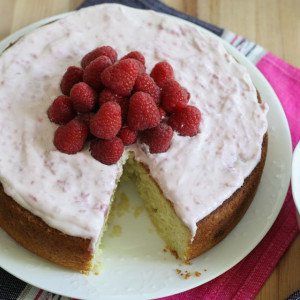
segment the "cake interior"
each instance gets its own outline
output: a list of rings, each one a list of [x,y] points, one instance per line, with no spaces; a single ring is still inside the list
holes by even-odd
[[[176,214],[172,206],[171,202],[165,198],[157,183],[153,180],[148,171],[141,163],[137,163],[131,156],[125,166],[125,172],[129,178],[131,178],[135,184],[138,191],[141,197],[144,201],[144,204],[149,216],[157,231],[166,243],[168,248],[176,253],[179,258],[185,261],[186,260],[187,248],[191,238],[191,234],[188,228],[183,223],[180,218]]]
[[[101,270],[101,255],[102,251],[101,246],[103,237],[109,226],[114,215],[114,210],[115,198],[122,183],[131,180],[135,185],[144,203],[145,208],[157,232],[165,242],[168,249],[178,257],[184,261],[187,261],[187,255],[188,245],[191,238],[191,234],[189,230],[178,217],[175,212],[170,201],[165,198],[162,192],[157,184],[150,175],[146,167],[134,159],[133,155],[130,155],[123,168],[123,172],[113,196],[112,195],[111,203],[106,220],[105,225],[98,240],[93,262],[93,271],[98,274]]]

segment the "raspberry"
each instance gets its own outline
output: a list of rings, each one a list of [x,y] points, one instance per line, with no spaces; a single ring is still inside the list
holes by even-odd
[[[117,135],[121,127],[122,122],[121,119],[121,109],[120,105],[115,102],[110,101],[103,104],[95,115],[90,122],[90,130],[92,134],[99,138],[104,139],[111,139]]]
[[[102,87],[103,89],[103,85],[101,81],[101,74],[103,70],[112,64],[110,59],[106,56],[100,56],[94,60],[85,68],[83,76],[83,81],[89,85],[93,88],[99,91]]]
[[[91,155],[97,160],[104,164],[109,165],[115,164],[121,157],[123,153],[124,149],[124,146],[121,139],[117,137],[115,137],[109,140],[101,140],[101,139],[93,141],[90,146]]]
[[[76,116],[76,112],[73,108],[72,103],[69,97],[67,96],[58,96],[53,102],[52,104],[47,111],[50,121],[55,123],[61,125],[65,124],[71,120]]]
[[[197,107],[189,105],[185,108],[184,108],[178,112],[177,112],[169,118],[168,123],[172,128],[173,130],[178,132],[180,136],[192,136],[196,135],[199,131],[199,126],[201,119],[201,115],[200,111]]]
[[[137,92],[129,99],[129,106],[127,118],[128,125],[131,130],[144,130],[149,128],[156,127],[160,122],[160,116],[159,111],[154,101],[150,95],[146,93],[142,92]]]
[[[164,109],[160,106],[158,107],[160,115],[160,119],[162,120],[166,117],[166,113]]]
[[[143,143],[147,144],[149,147],[150,153],[160,153],[165,152],[169,149],[173,135],[173,131],[171,127],[166,124],[162,123],[156,127],[149,129],[146,130],[141,133],[140,140]]]
[[[88,134],[88,128],[84,122],[78,119],[74,119],[65,125],[58,127],[55,132],[54,139],[54,144],[57,149],[62,152],[68,154],[74,154],[82,150]]]
[[[161,62],[160,62],[155,65],[150,74],[150,75],[154,80],[157,85],[161,88],[163,88],[164,84],[169,80],[174,79],[174,74],[172,66],[169,63],[165,61]]]
[[[125,97],[119,95],[112,92],[108,89],[106,89],[106,88],[102,90],[99,96],[99,102],[100,106],[104,103],[109,101],[113,101],[118,103],[120,105],[121,109],[122,121],[124,123],[126,121],[129,104],[129,100]]]
[[[169,80],[164,86],[161,93],[161,97],[162,105],[165,110],[170,113],[173,113],[178,111],[186,107],[189,99],[189,94],[186,89],[181,86],[177,81],[173,80]]]
[[[141,62],[144,66],[145,64],[145,59],[143,55],[138,51],[133,51],[129,53],[122,58],[121,59],[121,60],[129,58],[136,59],[136,60]]]
[[[70,95],[70,91],[74,84],[78,83],[82,81],[83,81],[83,76],[84,70],[75,66],[70,66],[65,73],[62,78],[60,85],[61,90],[64,95]]]
[[[138,75],[134,87],[134,91],[141,91],[149,94],[153,99],[157,105],[160,103],[160,88],[157,86],[152,77],[145,73]]]
[[[98,48],[97,48],[88,53],[82,58],[81,63],[82,68],[84,68],[85,69],[89,63],[95,59],[100,56],[106,56],[110,59],[112,63],[115,63],[117,59],[117,53],[112,47],[108,46],[103,46]]]
[[[72,104],[75,110],[81,113],[84,113],[92,111],[95,108],[97,100],[97,92],[87,84],[83,82],[82,82],[75,84],[72,88],[70,93],[70,97],[72,102]]]
[[[136,80],[138,74],[139,68],[136,60],[132,59],[124,59],[113,65],[107,68],[102,72],[101,77],[102,83],[108,88],[114,92],[122,96],[126,96],[130,95]]]
[[[122,141],[124,145],[129,145],[133,144],[136,140],[138,135],[138,132],[134,130],[132,130],[127,126],[125,126],[121,128],[118,134],[119,137]]]

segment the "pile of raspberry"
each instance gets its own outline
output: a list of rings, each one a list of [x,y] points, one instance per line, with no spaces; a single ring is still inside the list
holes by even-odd
[[[116,163],[123,154],[124,146],[132,144],[139,138],[141,143],[148,144],[150,153],[159,153],[167,151],[170,146],[174,129],[180,136],[193,136],[198,133],[201,116],[200,111],[195,107],[188,104],[190,93],[175,80],[172,66],[166,61],[156,63],[149,76],[146,72],[144,55],[137,51],[132,51],[117,61],[117,53],[111,46],[104,46],[95,49],[84,56],[81,61],[81,67],[70,66],[62,77],[60,87],[63,94],[57,97],[47,111],[50,121],[60,125],[56,130],[54,136],[54,144],[59,151],[69,154],[74,154],[82,150],[86,142],[90,142],[90,151],[92,156],[103,164],[110,165]]]

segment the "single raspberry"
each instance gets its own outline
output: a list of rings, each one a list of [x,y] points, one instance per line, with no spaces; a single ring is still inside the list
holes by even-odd
[[[143,55],[138,51],[133,51],[129,53],[122,58],[121,59],[121,60],[129,58],[136,59],[136,60],[141,62],[144,66],[145,64],[145,59]]]
[[[72,103],[69,97],[67,96],[62,96],[62,95],[57,97],[47,111],[50,121],[55,123],[61,125],[65,124],[71,120],[76,116],[76,112],[73,108]]]
[[[90,130],[93,135],[99,138],[104,139],[111,139],[117,135],[121,127],[122,122],[121,117],[121,108],[119,104],[115,102],[110,101],[103,104],[95,115],[90,122]]]
[[[106,56],[99,56],[94,60],[85,68],[83,76],[83,81],[89,85],[93,88],[98,91],[102,88],[103,88],[103,85],[101,81],[101,74],[103,70],[112,64],[110,59]]]
[[[138,74],[139,68],[136,60],[132,59],[124,59],[113,65],[107,68],[102,72],[101,77],[102,83],[108,88],[114,92],[122,96],[126,96],[130,95],[136,80]]]
[[[166,115],[166,113],[164,109],[160,106],[157,108],[159,109],[160,117],[161,120],[165,119]]]
[[[173,130],[178,132],[180,136],[192,136],[196,135],[199,131],[199,127],[201,119],[201,115],[200,111],[197,107],[189,105],[188,106],[177,112],[173,115],[169,117],[168,122],[168,123],[172,128]]]
[[[177,81],[173,80],[169,80],[164,86],[161,93],[161,99],[162,105],[165,110],[170,113],[173,113],[178,111],[186,107],[189,99],[189,94],[186,89],[181,86]]]
[[[84,68],[85,69],[89,63],[95,59],[100,56],[106,56],[110,59],[112,63],[115,63],[117,59],[117,53],[112,47],[108,46],[103,46],[98,48],[97,48],[88,53],[82,58],[81,63],[82,68]]]
[[[82,150],[88,134],[88,128],[84,122],[78,119],[74,119],[65,125],[58,127],[54,135],[54,144],[57,149],[62,152],[68,154],[74,154]]]
[[[72,102],[72,104],[75,110],[81,113],[84,113],[92,111],[95,107],[97,102],[97,98],[98,96],[96,91],[91,87],[87,84],[83,82],[82,82],[75,84],[72,88],[70,94],[70,98]]]
[[[70,66],[65,73],[62,78],[60,85],[61,90],[64,95],[70,95],[70,91],[74,84],[78,83],[82,81],[83,81],[83,76],[84,70],[75,66]]]
[[[160,95],[161,91],[159,87],[157,86],[152,77],[145,73],[138,75],[134,87],[134,91],[141,91],[150,94],[150,95],[158,106],[159,102],[160,104]]]
[[[150,95],[146,93],[142,92],[135,92],[131,97],[129,101],[129,106],[127,118],[128,125],[131,130],[144,130],[149,128],[156,127],[160,122],[160,116],[159,111],[154,101]]]
[[[154,80],[157,85],[161,88],[163,88],[164,84],[168,81],[172,79],[174,79],[174,74],[172,66],[167,62],[165,61],[161,62],[160,62],[155,65],[150,74],[150,75]]]
[[[102,90],[99,95],[99,102],[100,106],[105,103],[109,101],[112,101],[116,102],[120,105],[121,109],[122,122],[123,124],[126,120],[128,111],[129,104],[129,100],[125,97],[114,93],[108,89],[106,89],[106,88]]]
[[[160,153],[165,152],[169,149],[173,135],[173,131],[171,127],[166,124],[162,123],[156,127],[143,131],[140,136],[140,141],[143,143],[147,144],[149,147],[150,153]]]
[[[138,132],[134,130],[132,130],[127,126],[125,126],[121,128],[118,134],[118,136],[122,141],[124,145],[129,145],[133,144],[136,140],[138,135]]]
[[[92,156],[97,160],[104,164],[109,165],[115,164],[120,159],[122,155],[124,150],[124,146],[121,139],[117,137],[115,137],[109,140],[105,140],[99,139],[92,142],[90,146],[90,151]]]

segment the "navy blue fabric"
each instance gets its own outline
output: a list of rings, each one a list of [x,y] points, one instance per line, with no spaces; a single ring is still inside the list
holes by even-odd
[[[288,300],[299,300],[300,298],[300,290],[297,291],[291,295],[287,298],[285,299]]]
[[[0,269],[0,299],[11,300],[17,299],[20,294],[27,284],[11,275],[1,268]]]
[[[145,9],[149,9],[175,16],[191,22],[200,26],[214,33],[219,36],[221,36],[224,30],[220,28],[200,20],[178,11],[168,6],[157,0],[101,0],[88,0],[83,2],[83,4],[78,8],[81,8],[99,4],[106,3],[117,3],[121,4],[135,8]]]

